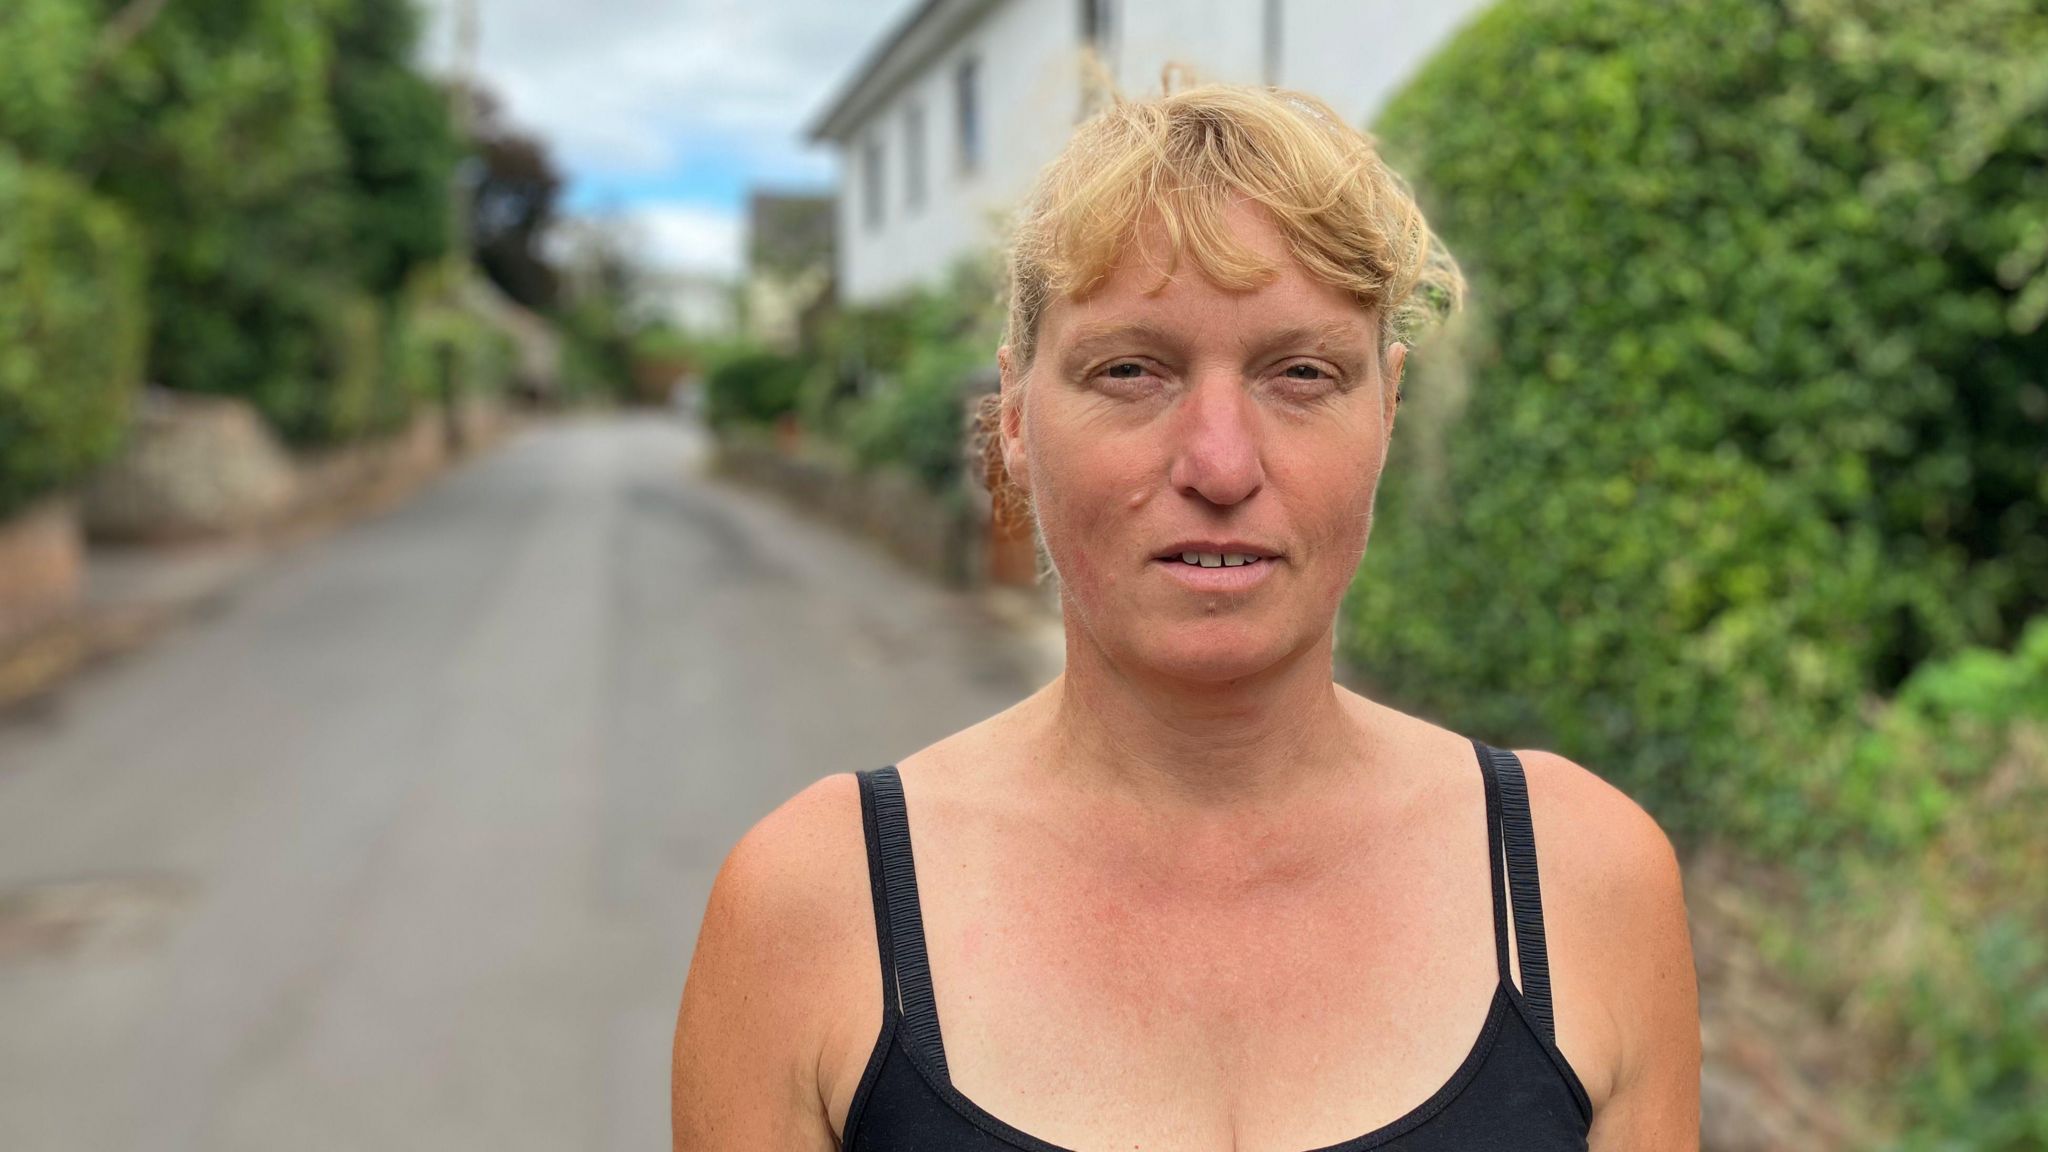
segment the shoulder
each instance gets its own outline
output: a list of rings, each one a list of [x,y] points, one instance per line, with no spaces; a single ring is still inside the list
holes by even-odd
[[[1553,857],[1563,862],[1575,883],[1594,882],[1606,896],[1633,896],[1674,901],[1682,913],[1682,897],[1677,856],[1670,840],[1655,819],[1629,796],[1597,774],[1560,755],[1544,750],[1517,751],[1527,778],[1539,850],[1546,865]]]
[[[1631,1131],[1639,1141],[1649,1132],[1678,1131],[1696,1123],[1699,1058],[1697,991],[1679,860],[1668,835],[1640,805],[1598,775],[1564,757],[1544,751],[1521,751],[1535,828],[1560,1041],[1600,1108],[1599,1124],[1611,1127],[1632,1112]]]
[[[718,874],[707,911],[707,928],[714,912],[740,926],[795,916],[809,920],[813,914],[837,906],[836,898],[855,888],[866,898],[865,847],[857,779],[853,774],[844,773],[819,779],[757,822],[730,851]],[[797,924],[778,927],[802,929]]]
[[[717,961],[715,972],[756,987],[752,991],[812,989],[825,969],[838,966],[848,950],[865,943],[864,958],[873,955],[874,928],[858,782],[851,773],[819,779],[758,822],[730,851],[713,884],[700,932],[692,980],[706,961]]]
[[[674,1101],[678,1130],[749,1132],[775,1146],[808,1146],[830,1135],[826,1119],[850,1092],[844,1066],[863,1061],[881,1016],[879,974],[857,780],[848,773],[821,779],[762,819],[731,849],[711,888],[686,985],[675,1038]],[[798,1117],[814,1131],[784,1129]]]

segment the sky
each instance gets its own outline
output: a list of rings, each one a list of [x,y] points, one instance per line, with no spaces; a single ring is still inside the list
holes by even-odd
[[[648,261],[672,269],[731,274],[740,267],[745,196],[751,187],[826,190],[836,179],[829,153],[805,143],[804,130],[917,0],[475,0],[480,24],[477,70],[508,107],[512,120],[548,141],[558,165],[569,177],[565,207],[578,214],[620,214],[647,246]],[[444,71],[452,56],[454,0],[420,0],[430,16],[423,51],[431,68]]]

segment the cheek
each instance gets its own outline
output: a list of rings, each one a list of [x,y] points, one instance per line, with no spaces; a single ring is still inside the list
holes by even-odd
[[[1032,440],[1031,452],[1034,504],[1046,545],[1064,583],[1087,583],[1099,574],[1115,570],[1106,560],[1136,546],[1127,538],[1136,513],[1153,497],[1157,472],[1143,450],[1107,435],[1090,435],[1086,427],[1044,431]]]
[[[1313,541],[1317,555],[1327,563],[1327,580],[1341,591],[1354,574],[1364,552],[1371,521],[1373,504],[1384,461],[1384,449],[1376,440],[1334,445],[1329,452],[1300,452],[1285,478],[1284,488],[1292,493],[1299,513],[1296,522]]]

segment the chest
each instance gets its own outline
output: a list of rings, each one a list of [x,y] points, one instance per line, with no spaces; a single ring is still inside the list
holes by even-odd
[[[1463,855],[1427,837],[1393,837],[1364,852],[1326,858],[1313,867],[1254,872],[1197,861],[1133,862],[1037,842],[938,838],[921,890],[934,989],[952,1085],[978,1106],[1014,1126],[1066,1147],[1228,1147],[1291,1152],[1341,1142],[1400,1118],[1444,1086],[1471,1054],[1493,1009],[1496,984],[1483,847]]]

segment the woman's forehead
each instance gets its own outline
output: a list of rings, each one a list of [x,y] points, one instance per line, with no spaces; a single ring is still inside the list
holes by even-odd
[[[1305,329],[1331,341],[1374,334],[1373,312],[1347,291],[1314,278],[1295,258],[1286,238],[1269,213],[1255,204],[1241,201],[1228,206],[1220,218],[1233,241],[1260,259],[1269,270],[1263,281],[1244,288],[1216,283],[1155,217],[1139,223],[1118,257],[1099,280],[1077,295],[1055,294],[1041,319],[1041,327],[1062,344],[1096,340],[1121,330],[1136,335],[1167,335],[1180,328],[1223,325],[1230,328]]]
[[[1342,289],[1314,280],[1288,255],[1280,266],[1267,283],[1245,291],[1219,286],[1186,262],[1170,274],[1127,264],[1083,297],[1055,297],[1042,316],[1041,330],[1051,344],[1069,353],[1119,343],[1141,342],[1177,344],[1220,340],[1245,344],[1280,342],[1321,346],[1370,345],[1378,333],[1374,312]]]

